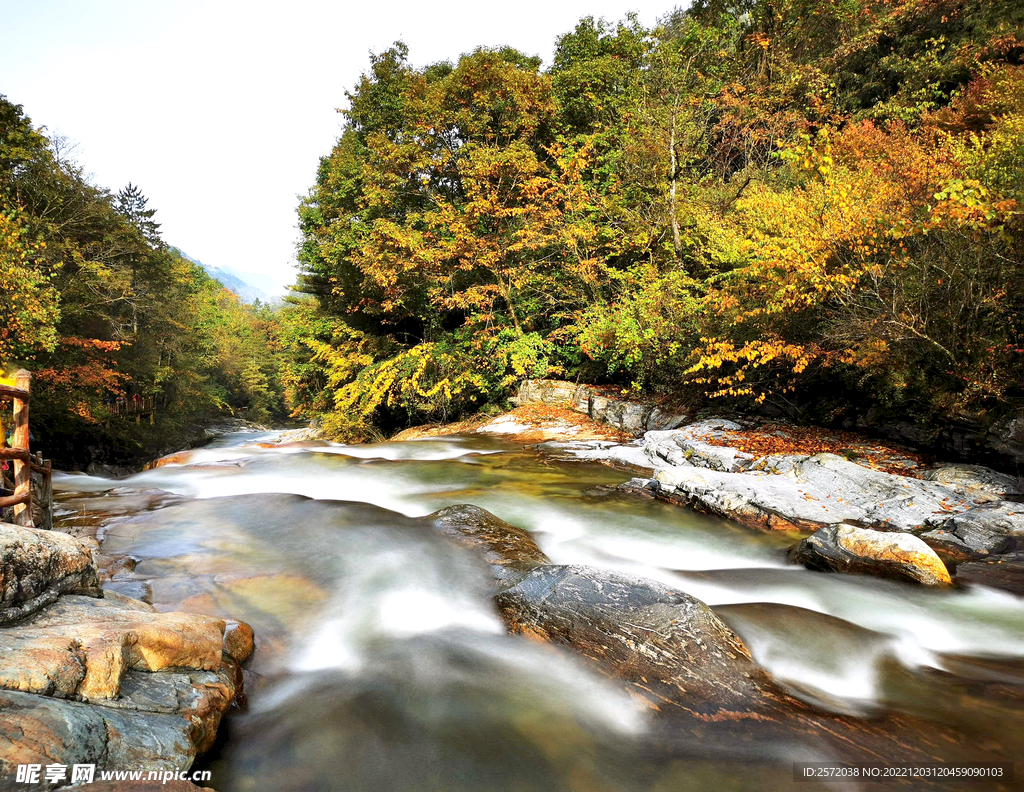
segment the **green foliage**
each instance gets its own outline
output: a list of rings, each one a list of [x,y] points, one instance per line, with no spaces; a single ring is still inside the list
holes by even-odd
[[[749,406],[767,400],[786,410],[826,410],[830,416],[877,406],[924,420],[988,417],[1020,407],[1024,348],[1021,195],[1024,166],[1024,11],[1015,3],[962,0],[702,0],[646,29],[630,16],[618,25],[587,17],[557,41],[551,69],[513,50],[479,50],[449,62],[414,69],[402,43],[377,56],[350,96],[342,134],[299,210],[302,235],[300,288],[314,299],[291,307],[285,375],[298,415],[326,415],[332,431],[345,438],[453,416],[505,399],[517,378],[546,374],[606,382],[697,399],[722,396]]]
[[[280,415],[283,408],[278,363],[272,349],[276,320],[271,314],[242,305],[196,265],[165,246],[144,194],[131,184],[115,196],[91,183],[68,156],[61,139],[49,140],[34,128],[21,109],[0,96],[0,312],[0,372],[22,365],[34,371],[33,430],[40,445],[61,464],[88,463],[90,449],[144,455],[193,434],[201,423],[222,414],[242,414],[260,422]],[[158,418],[153,428],[111,418],[115,398],[136,395],[154,399]]]

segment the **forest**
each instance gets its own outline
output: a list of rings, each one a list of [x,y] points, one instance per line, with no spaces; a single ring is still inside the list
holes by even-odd
[[[1024,273],[1020,201],[1024,178],[1024,10],[1018,2],[960,0],[700,0],[649,29],[630,16],[616,24],[588,17],[556,41],[550,65],[513,49],[479,49],[454,61],[416,67],[402,42],[376,55],[349,94],[342,132],[301,206],[300,293],[281,320],[282,376],[296,414],[322,419],[328,434],[343,440],[385,434],[400,426],[448,419],[501,403],[521,377],[546,375],[612,386],[697,407],[764,412],[833,425],[871,413],[932,427],[951,422],[989,422],[1020,408],[1024,394]]]
[[[81,463],[82,449],[98,442],[121,453],[159,444],[216,415],[317,420],[333,439],[353,441],[502,406],[523,377],[548,376],[599,384],[688,406],[784,415],[798,421],[838,426],[869,413],[934,427],[954,422],[991,423],[1024,404],[1024,225],[1019,204],[1024,183],[1024,7],[1008,0],[699,0],[648,28],[631,16],[617,22],[587,18],[556,40],[550,62],[509,48],[476,50],[453,61],[417,66],[401,41],[375,56],[348,96],[336,145],[322,158],[299,212],[298,280],[283,310],[245,306],[164,241],[143,192],[131,185],[115,193],[92,184],[60,138],[46,138],[18,105],[0,98],[0,369],[32,368],[40,396],[33,420],[54,458]],[[110,419],[112,403],[134,394],[155,398],[162,419],[149,429]]]
[[[227,415],[243,415],[256,422],[283,416],[278,362],[273,350],[276,320],[270,310],[248,307],[162,240],[156,214],[139,188],[130,184],[115,194],[92,183],[62,137],[48,137],[33,124],[22,107],[0,97],[0,377],[24,366],[33,373],[32,437],[60,467],[147,459],[160,451],[194,441],[203,423]],[[151,400],[157,420],[139,422],[118,415],[118,407],[134,397]]]

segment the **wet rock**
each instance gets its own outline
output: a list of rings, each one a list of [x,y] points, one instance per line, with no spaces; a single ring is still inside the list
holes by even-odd
[[[952,581],[947,569],[935,552],[922,540],[909,534],[876,531],[849,525],[826,526],[790,549],[790,560],[814,570],[877,575],[883,577],[908,580],[931,586],[949,585]]]
[[[582,566],[541,566],[529,573],[519,583],[496,596],[497,606],[510,631],[569,647],[592,661],[608,674],[651,687],[657,697],[685,697],[689,706],[727,707],[737,699],[748,695],[763,674],[755,666],[742,642],[704,603],[684,593],[655,582]]]
[[[89,700],[115,699],[118,695],[122,678],[129,669],[156,671],[173,666],[215,671],[221,666],[221,647],[224,621],[195,614],[146,612],[113,600],[66,595],[48,608],[16,626],[0,630],[0,687],[27,692]]]
[[[239,663],[244,663],[251,655],[255,648],[253,628],[246,623],[234,620],[227,620],[223,640],[223,651]]]
[[[1001,496],[1023,494],[1019,478],[994,471],[978,465],[956,464],[946,464],[924,472],[922,478],[929,481],[934,481],[960,489],[979,490]]]
[[[531,535],[526,531],[503,521],[484,509],[470,505],[458,505],[442,509],[424,518],[438,531],[481,554],[499,582],[511,585],[538,564],[548,564],[549,560],[536,544]]]
[[[957,565],[957,582],[976,584],[1006,591],[1018,596],[1024,596],[1024,550],[1019,549],[1003,554],[993,555],[983,559]]]
[[[144,602],[152,604],[153,595],[152,586],[149,580],[140,578],[131,578],[127,579],[116,579],[103,582],[102,587],[105,595],[112,592]]]
[[[0,624],[24,618],[56,600],[62,593],[78,589],[90,590],[98,594],[98,579],[91,552],[86,545],[66,534],[0,523]]]

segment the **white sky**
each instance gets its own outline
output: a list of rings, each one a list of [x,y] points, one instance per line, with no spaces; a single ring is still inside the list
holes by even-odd
[[[588,14],[616,21],[633,9],[648,26],[677,3],[669,0],[515,0],[511,2],[329,2],[325,0],[280,0],[274,3],[171,0],[0,0],[0,93],[24,107],[32,120],[79,143],[76,157],[98,183],[115,191],[130,182],[138,185],[157,212],[165,240],[207,264],[269,275],[282,285],[293,280],[297,197],[312,185],[319,156],[327,154],[339,133],[341,118],[335,111],[367,65],[369,51],[379,52],[399,38],[407,43],[414,66],[455,57],[478,46],[510,45],[550,61],[556,36],[572,29],[579,18]]]

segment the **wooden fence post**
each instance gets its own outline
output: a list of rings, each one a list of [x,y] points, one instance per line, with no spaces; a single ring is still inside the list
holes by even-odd
[[[27,527],[33,527],[31,495],[31,461],[27,458],[23,460],[14,459],[14,496],[26,496],[26,502],[14,505],[14,523]],[[12,442],[13,447],[28,452],[30,447],[29,406],[28,399],[15,398],[13,402],[14,406],[14,432]],[[25,391],[30,391],[31,374],[22,368],[15,375],[16,387]]]

